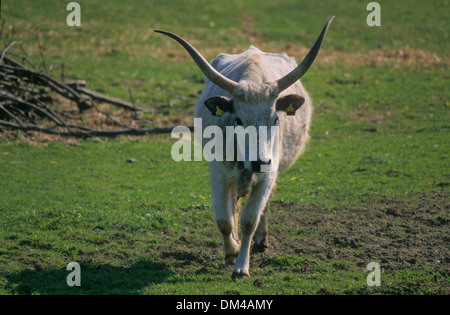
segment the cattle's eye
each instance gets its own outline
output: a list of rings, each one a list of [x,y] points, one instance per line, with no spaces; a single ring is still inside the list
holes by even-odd
[[[243,124],[241,119],[237,117],[236,120],[235,119],[237,125],[242,126]]]
[[[279,120],[277,116],[274,121],[274,125],[278,125],[279,124]]]

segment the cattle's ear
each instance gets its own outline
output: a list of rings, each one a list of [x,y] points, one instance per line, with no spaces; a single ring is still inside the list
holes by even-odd
[[[233,112],[233,101],[229,98],[222,96],[215,96],[217,97],[212,97],[207,99],[204,103],[205,106],[209,109],[212,114],[213,115],[218,117],[222,115],[227,112]]]
[[[300,108],[303,104],[305,100],[301,95],[295,94],[291,94],[278,98],[276,104],[276,110],[279,111],[283,111],[287,113],[287,115],[295,115],[296,110]]]

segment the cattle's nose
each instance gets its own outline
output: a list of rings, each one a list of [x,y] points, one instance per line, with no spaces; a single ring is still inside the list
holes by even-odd
[[[256,161],[252,161],[251,163],[252,169],[254,172],[261,172],[261,165],[270,165],[271,163],[271,159],[270,159],[266,162],[260,160]]]

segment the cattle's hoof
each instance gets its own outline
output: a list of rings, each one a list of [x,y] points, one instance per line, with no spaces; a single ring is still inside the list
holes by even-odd
[[[231,277],[233,279],[231,280],[242,279],[249,278],[250,276],[249,272],[244,270],[234,270]]]
[[[237,257],[237,254],[225,254],[225,264],[226,266],[233,265],[234,265]]]
[[[267,242],[257,243],[256,241],[253,245],[252,252],[255,253],[264,253],[268,251],[268,246]]]

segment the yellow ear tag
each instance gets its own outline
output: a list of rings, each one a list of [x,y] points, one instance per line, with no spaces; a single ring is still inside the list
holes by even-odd
[[[293,104],[291,104],[284,110],[286,111],[288,115],[295,115],[295,110],[293,106]]]
[[[218,116],[222,116],[220,115],[224,114],[224,112],[220,107],[216,105],[216,111],[215,115]]]

